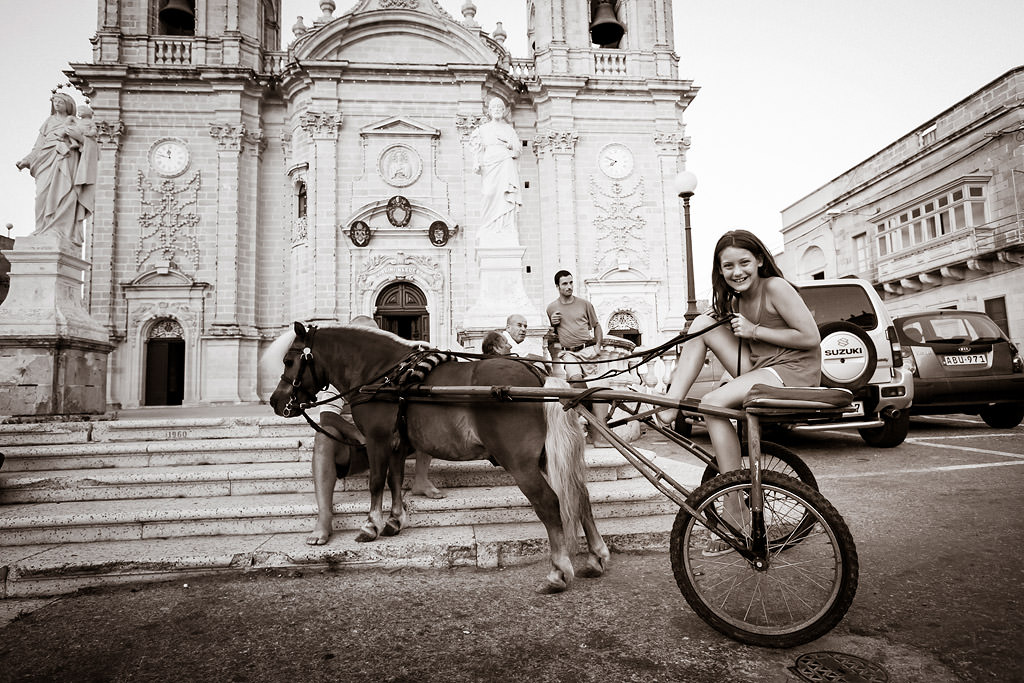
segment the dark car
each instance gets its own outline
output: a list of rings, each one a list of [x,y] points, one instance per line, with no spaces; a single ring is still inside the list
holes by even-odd
[[[914,374],[914,399],[910,411],[914,414],[940,414],[957,413],[978,414],[990,426],[996,428],[1014,428],[1024,419],[1024,364],[1016,347],[985,313],[959,310],[935,310],[900,316],[894,319],[899,341],[903,349],[904,363]]]

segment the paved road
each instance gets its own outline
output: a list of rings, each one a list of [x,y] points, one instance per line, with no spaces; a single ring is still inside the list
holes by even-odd
[[[710,630],[687,606],[676,588],[665,553],[613,556],[610,572],[600,580],[582,580],[560,597],[532,593],[544,570],[538,565],[500,570],[367,570],[308,574],[253,573],[244,580],[220,579],[93,591],[53,601],[3,605],[26,613],[0,629],[0,680],[463,681],[797,681],[787,669],[802,652],[835,651],[859,656],[883,666],[892,681],[1024,681],[1017,665],[1024,631],[1021,486],[1024,481],[1024,428],[999,432],[970,417],[915,420],[908,443],[895,450],[870,450],[855,434],[829,433],[790,437],[787,444],[808,460],[825,494],[847,519],[859,547],[861,588],[847,617],[826,638],[793,650],[766,650],[739,645]]]

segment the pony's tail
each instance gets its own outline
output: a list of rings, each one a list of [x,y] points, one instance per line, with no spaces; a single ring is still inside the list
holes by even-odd
[[[545,451],[548,483],[558,497],[561,521],[569,551],[574,553],[578,542],[581,506],[587,503],[589,496],[586,485],[584,453],[585,443],[584,435],[576,411],[565,411],[559,401],[544,402],[546,425]],[[549,377],[544,384],[548,388],[570,388],[569,384],[561,378]]]

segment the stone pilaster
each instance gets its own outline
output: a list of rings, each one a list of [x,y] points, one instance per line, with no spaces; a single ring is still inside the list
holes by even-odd
[[[685,165],[685,153],[690,145],[690,139],[681,132],[655,132],[653,136],[658,159],[664,220],[663,225],[664,234],[657,236],[657,241],[664,244],[668,269],[662,276],[664,284],[661,294],[664,298],[659,308],[663,331],[679,331],[685,329],[686,291],[685,239],[682,212],[682,202],[673,189],[675,176]],[[669,277],[672,272],[682,273],[683,277]]]
[[[338,294],[337,290],[338,248],[337,230],[338,222],[336,199],[337,188],[338,138],[343,119],[340,111],[310,111],[301,114],[300,125],[313,141],[313,152],[308,173],[307,191],[312,195],[309,201],[309,220],[307,239],[313,259],[313,289],[309,293],[312,299],[312,309],[295,311],[298,315],[313,320],[336,322],[338,317],[337,306]]]
[[[86,279],[85,299],[95,318],[103,324],[111,337],[119,338],[123,336],[124,331],[117,328],[118,295],[114,273],[116,265],[115,254],[118,237],[118,212],[119,206],[116,182],[119,174],[120,142],[125,130],[123,122],[119,120],[113,121],[98,120],[96,140],[100,149],[97,171],[96,188],[96,210],[90,220],[92,228],[88,237],[86,258],[91,261],[92,269],[91,277]]]
[[[544,187],[551,188],[542,206],[541,215],[554,224],[545,224],[540,227],[543,235],[556,235],[555,249],[548,249],[545,243],[544,269],[546,280],[561,268],[577,273],[578,268],[576,191],[575,187],[574,158],[578,132],[571,130],[558,130],[550,129],[538,134],[534,140],[534,148],[540,168],[540,181]]]

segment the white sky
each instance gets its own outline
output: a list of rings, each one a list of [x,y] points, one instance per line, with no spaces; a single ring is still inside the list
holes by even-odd
[[[693,139],[686,166],[700,178],[691,209],[697,296],[708,296],[712,248],[721,232],[740,227],[753,230],[774,250],[782,248],[780,211],[1015,66],[1024,65],[1024,0],[991,0],[976,3],[959,0],[675,0],[674,14],[681,78],[693,80],[702,89],[686,113],[687,134]],[[49,112],[48,97],[69,62],[91,61],[90,39],[96,28],[95,0],[55,0],[31,2],[0,0],[4,20],[0,30],[0,89],[6,102],[0,136],[0,228],[12,222],[14,237],[32,232],[34,184],[27,171],[18,172],[13,164],[31,149],[39,127]],[[502,20],[513,56],[525,56],[525,3],[509,0],[477,0],[477,19],[488,32]],[[309,24],[320,14],[318,0],[282,0],[286,41],[297,14]],[[460,19],[463,0],[439,0],[454,18]],[[354,5],[353,0],[339,0],[336,17]]]

